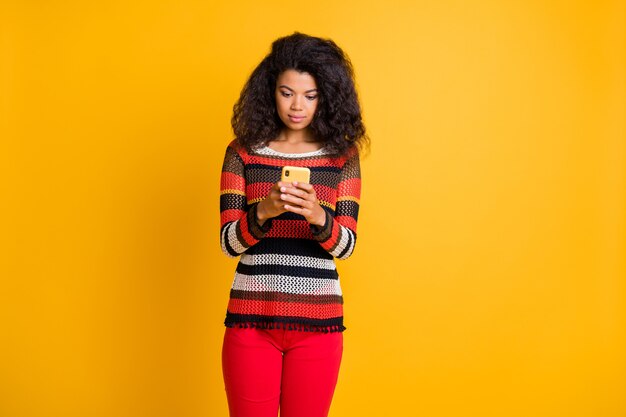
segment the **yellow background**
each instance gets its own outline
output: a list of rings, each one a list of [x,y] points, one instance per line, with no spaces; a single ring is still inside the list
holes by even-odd
[[[0,417],[76,416],[87,417],[227,416],[220,361],[224,314],[235,265],[219,251],[219,172],[226,144],[231,140],[230,115],[244,82],[277,37],[297,31],[334,39],[353,60],[365,122],[373,141],[372,153],[363,160],[363,188],[358,243],[354,257],[338,264],[345,296],[345,351],[330,416],[621,417],[626,416],[625,146],[625,10],[623,1],[241,1],[3,1],[0,10],[0,104],[2,241],[0,303]]]

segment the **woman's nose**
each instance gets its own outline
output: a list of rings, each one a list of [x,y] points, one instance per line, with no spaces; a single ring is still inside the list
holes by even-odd
[[[294,96],[294,98],[292,102],[291,107],[294,110],[300,110],[302,106],[301,105],[301,98],[299,98],[296,96]]]

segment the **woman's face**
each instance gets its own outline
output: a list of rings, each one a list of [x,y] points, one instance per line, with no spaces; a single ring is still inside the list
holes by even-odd
[[[316,110],[318,102],[318,94],[315,80],[309,73],[289,69],[281,73],[277,80],[275,93],[275,97],[278,115],[287,128],[293,130],[301,130],[306,128],[311,122]]]

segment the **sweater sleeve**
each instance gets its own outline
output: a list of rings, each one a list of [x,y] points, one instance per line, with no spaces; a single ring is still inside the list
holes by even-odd
[[[246,184],[244,173],[245,164],[233,141],[227,147],[221,173],[220,189],[220,241],[222,251],[229,257],[235,258],[260,241],[271,227],[271,219],[266,220],[262,226],[258,224],[256,213],[257,203],[247,205]]]
[[[337,200],[334,217],[327,209],[325,225],[321,227],[311,225],[313,235],[323,248],[338,259],[345,259],[352,255],[355,247],[357,235],[356,230],[359,208],[361,188],[361,179],[359,155],[357,150],[353,148],[341,170],[337,192]]]

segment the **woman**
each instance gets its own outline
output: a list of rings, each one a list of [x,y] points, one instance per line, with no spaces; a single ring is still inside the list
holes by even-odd
[[[221,244],[223,252],[230,257],[241,256],[236,271],[227,309],[222,354],[223,375],[231,417],[277,417],[279,408],[282,417],[327,417],[336,384],[343,348],[343,298],[334,258],[347,259],[354,251],[361,184],[359,152],[368,142],[353,79],[351,61],[333,41],[296,32],[273,42],[271,51],[254,70],[242,91],[231,121],[236,138],[227,146],[221,177]],[[281,170],[285,165],[310,168],[310,183],[281,182]]]

